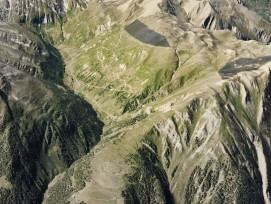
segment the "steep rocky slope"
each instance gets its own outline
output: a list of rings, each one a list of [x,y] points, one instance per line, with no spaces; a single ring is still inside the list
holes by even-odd
[[[265,19],[270,22],[271,22],[270,7],[271,6],[270,4],[271,2],[268,0],[258,0],[256,1],[246,0],[241,1],[244,3],[246,7],[255,11]]]
[[[64,73],[64,66],[61,55],[58,50],[48,43],[40,39],[38,35],[34,33],[27,31],[28,29],[26,27],[22,27],[18,25],[4,22],[0,22],[0,41],[1,45],[0,50],[1,54],[0,57],[0,61],[4,64],[11,66],[27,73],[32,76],[56,82],[61,84]]]
[[[232,0],[220,1],[215,0],[209,1],[191,1],[187,0],[183,2],[184,8],[190,18],[190,22],[197,26],[213,30],[216,29],[226,29],[233,30],[236,34],[237,38],[245,40],[249,40],[254,39],[260,41],[264,43],[269,44],[271,39],[270,34],[270,22],[266,21],[260,17],[253,10],[249,10],[246,6],[245,8],[243,1]],[[270,6],[267,2],[263,5]]]
[[[99,142],[102,133],[103,123],[97,118],[97,114],[87,102],[73,93],[63,86],[62,80],[64,68],[61,56],[58,51],[49,44],[41,39],[37,34],[27,31],[27,28],[14,24],[10,24],[2,21],[0,24],[0,85],[0,108],[1,116],[0,122],[1,148],[0,153],[1,157],[0,162],[0,203],[40,203],[49,182],[57,175],[69,167],[72,163],[88,153],[93,146]]]
[[[0,20],[5,21],[17,21],[22,23],[29,21],[34,24],[53,23],[64,20],[66,15],[66,12],[78,7],[78,8],[82,8],[86,7],[86,2],[83,0],[63,0],[65,1],[59,0],[22,0],[18,1],[6,0],[0,0]]]
[[[199,98],[194,99],[187,107],[185,111],[176,112],[167,120],[157,123],[146,136],[142,148],[138,153],[145,160],[150,161],[145,164],[140,161],[139,165],[144,167],[139,169],[127,177],[131,183],[125,191],[125,197],[132,199],[135,204],[137,199],[143,201],[158,199],[162,196],[155,196],[157,182],[152,182],[152,178],[160,183],[162,195],[167,196],[163,182],[167,179],[170,185],[166,190],[171,191],[176,203],[265,203],[270,203],[269,177],[270,167],[269,155],[270,155],[269,130],[266,125],[266,105],[267,94],[270,84],[270,62],[253,73],[240,73],[222,85],[222,91],[207,99]],[[165,169],[162,175],[155,168]],[[153,188],[147,187],[149,183],[153,184]],[[145,180],[143,184],[136,181]]]
[[[13,67],[1,63],[1,141],[2,147],[0,151],[3,156],[0,161],[1,165],[1,192],[0,203],[36,203],[41,201],[42,195],[48,184],[54,177],[72,164],[76,160],[89,152],[90,148],[96,144],[100,139],[101,130],[103,125],[97,118],[96,114],[90,106],[83,100],[75,96],[69,91],[64,88],[45,81],[41,81],[32,77]]]

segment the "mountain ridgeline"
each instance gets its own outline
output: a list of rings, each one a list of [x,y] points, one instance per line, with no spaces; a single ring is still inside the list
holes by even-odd
[[[197,98],[192,101],[183,112],[177,112],[166,120],[158,123],[147,133],[143,142],[143,146],[133,157],[133,163],[139,167],[133,173],[126,175],[129,183],[123,192],[125,197],[133,203],[141,202],[148,203],[150,199],[160,203],[173,203],[167,201],[173,198],[175,203],[270,203],[270,160],[270,144],[268,140],[270,133],[268,104],[269,99],[270,81],[269,65],[262,67],[252,75],[248,73],[244,76],[234,76],[232,80],[224,84],[223,91],[207,99]],[[140,180],[145,182],[136,182]]]
[[[66,1],[59,0],[55,0],[51,1],[47,0],[46,1],[38,0],[26,0],[18,1],[2,0],[0,3],[0,19],[3,21],[17,21],[21,23],[31,22],[33,24],[40,24],[55,23],[64,19],[65,19],[66,13],[68,11],[78,7],[82,8],[86,7],[86,2],[83,0],[64,0]]]
[[[251,1],[247,0],[106,0],[102,1],[68,0],[0,0],[0,137],[1,143],[0,156],[0,203],[42,203],[46,204],[63,203],[120,203],[219,204],[223,203],[250,204],[271,204],[271,131],[270,127],[271,119],[271,54],[271,37],[270,2],[266,0]]]

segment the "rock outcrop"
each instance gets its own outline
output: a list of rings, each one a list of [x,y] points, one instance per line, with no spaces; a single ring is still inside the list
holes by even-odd
[[[186,12],[191,23],[195,25],[196,26],[204,28],[210,30],[220,30],[227,29],[231,30],[232,29],[232,25],[217,12],[211,3],[212,2],[206,1],[189,1],[183,3],[183,7]]]
[[[222,2],[217,0],[207,1],[201,0],[203,1],[184,1],[181,5],[186,12],[191,23],[198,27],[202,27],[211,30],[225,30],[223,29],[233,30],[238,38],[244,40],[250,40],[254,39],[260,41],[265,44],[269,44],[271,39],[271,35],[269,29],[270,23],[260,18],[256,13],[252,11],[247,9],[244,4],[240,1],[228,0]]]
[[[52,0],[54,1],[48,0],[24,0],[20,1],[2,0],[0,3],[0,21],[14,21],[22,23],[27,22],[27,21],[37,25],[45,23],[52,23],[56,22],[61,21],[65,19],[67,11],[77,8],[85,8],[86,4],[85,0]]]
[[[53,47],[48,43],[44,41],[38,36],[31,32],[27,31],[27,29],[18,25],[14,24],[9,24],[5,22],[0,22],[0,45],[1,43],[0,52],[1,52],[0,59],[1,62],[8,65],[23,71],[37,78],[41,78],[53,81],[59,83],[61,83],[64,72],[64,67],[60,53]]]
[[[270,203],[270,170],[271,166],[269,161],[270,153],[270,111],[269,107],[270,73],[271,63],[264,65],[254,72],[240,72],[224,83],[222,91],[207,99],[198,98],[193,100],[187,107],[186,111],[176,113],[170,118],[155,125],[142,142],[142,148],[138,150],[133,164],[139,167],[130,175],[126,175],[129,183],[124,193],[128,203],[137,203],[137,201],[162,203],[174,198],[174,203]]]

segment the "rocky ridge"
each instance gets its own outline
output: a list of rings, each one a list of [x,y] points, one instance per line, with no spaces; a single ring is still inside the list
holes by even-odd
[[[248,10],[241,1],[231,0],[222,2],[214,0],[212,1],[183,1],[184,9],[187,13],[188,17],[190,18],[190,22],[197,26],[200,26],[211,30],[220,29],[226,29],[233,30],[236,34],[239,39],[248,40],[254,39],[262,42],[269,45],[271,39],[270,34],[270,23],[259,17],[258,14],[251,10]]]
[[[73,9],[78,8],[82,8],[86,7],[86,1],[82,0],[55,0],[51,1],[47,0],[24,0],[20,1],[2,0],[0,3],[0,21],[17,21],[21,23],[28,22],[35,24],[42,24],[53,23],[64,20],[67,12]]]

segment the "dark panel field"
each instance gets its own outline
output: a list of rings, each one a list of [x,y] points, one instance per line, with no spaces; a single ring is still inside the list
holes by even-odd
[[[170,46],[166,38],[162,35],[148,28],[148,26],[147,26],[140,21],[139,20],[135,20],[134,22],[125,27],[125,30],[131,35],[138,40],[144,43],[149,44],[154,46],[169,47],[171,47]]]
[[[271,56],[263,56],[265,57],[251,58],[241,58],[229,63],[226,65],[220,70],[219,69],[219,73],[222,77],[223,78],[228,78],[240,72],[245,71],[255,70],[257,69],[264,64],[270,61],[271,61]]]

